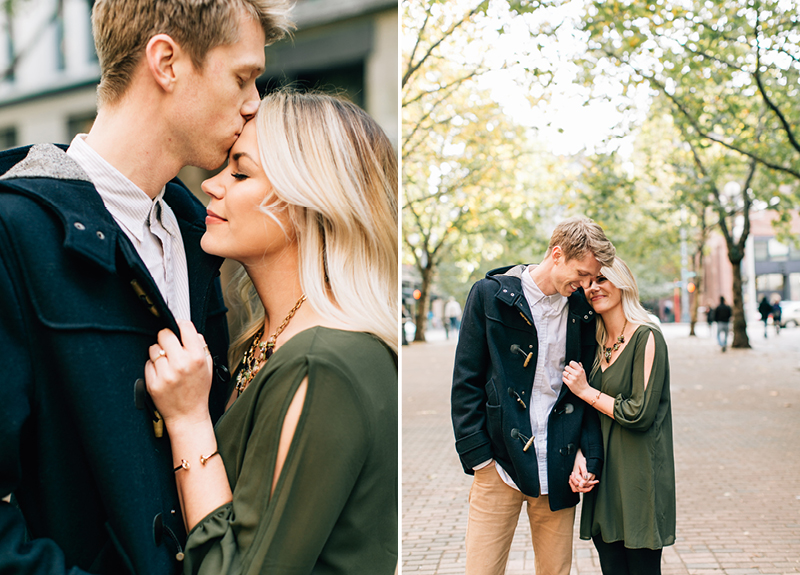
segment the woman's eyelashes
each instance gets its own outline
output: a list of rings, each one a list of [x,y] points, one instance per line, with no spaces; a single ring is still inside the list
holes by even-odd
[[[242,181],[247,179],[249,176],[243,173],[239,172],[232,172],[231,174],[234,179],[238,181]]]

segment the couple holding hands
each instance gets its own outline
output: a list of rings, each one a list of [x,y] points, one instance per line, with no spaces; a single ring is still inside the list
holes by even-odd
[[[520,265],[493,270],[474,285],[465,305],[456,356],[451,399],[457,450],[466,473],[475,475],[470,492],[466,548],[466,575],[503,574],[522,504],[527,504],[537,575],[568,575],[571,567],[575,508],[584,493],[579,537],[594,541],[604,575],[651,575],[660,573],[662,548],[675,542],[675,486],[667,347],[660,330],[641,305],[635,279],[599,226],[587,218],[566,219],[555,228],[544,260],[538,265]]]

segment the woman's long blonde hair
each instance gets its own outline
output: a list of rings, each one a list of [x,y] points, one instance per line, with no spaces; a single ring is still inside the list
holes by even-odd
[[[293,233],[297,237],[300,269],[300,283],[309,303],[318,314],[346,325],[349,329],[371,333],[385,342],[396,354],[398,350],[398,241],[397,156],[388,138],[378,124],[356,105],[333,96],[316,93],[301,93],[284,89],[263,97],[255,120],[261,164],[273,188],[261,209],[269,215],[287,209]],[[247,274],[242,269],[239,273],[237,292],[247,318],[242,332],[231,345],[230,366],[235,365],[264,321],[264,309]]]
[[[600,273],[603,276],[621,291],[621,301],[623,312],[629,323],[648,325],[660,331],[659,327],[654,322],[639,300],[639,295],[637,283],[631,271],[622,259],[616,256],[612,265],[602,267]],[[597,352],[592,369],[592,374],[600,367],[600,363],[603,357],[603,349],[608,334],[601,316],[597,313],[596,326],[596,337],[598,344]]]

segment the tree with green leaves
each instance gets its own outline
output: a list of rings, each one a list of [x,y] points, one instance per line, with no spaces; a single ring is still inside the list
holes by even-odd
[[[646,82],[669,99],[693,137],[718,144],[788,178],[800,180],[800,145],[798,131],[800,108],[796,104],[800,89],[800,2],[784,0],[736,0],[725,2],[690,1],[681,3],[659,2],[642,3],[625,0],[604,0],[591,3],[583,20],[583,29],[590,34],[589,45],[595,55],[592,65],[593,74],[619,73],[632,82]],[[770,134],[770,138],[758,138],[758,131]]]
[[[800,176],[800,149],[797,132],[800,110],[796,104],[800,66],[797,1],[738,0],[730,2],[641,3],[611,0],[590,2],[581,24],[588,34],[590,53],[586,60],[587,80],[615,77],[629,87],[647,84],[669,103],[682,146],[688,146],[694,182],[683,186],[685,194],[712,206],[714,216],[707,225],[717,225],[725,239],[733,271],[734,347],[749,347],[743,308],[740,265],[749,231],[749,214],[755,201],[778,211],[782,221],[798,203],[798,180]],[[735,198],[726,197],[725,186],[740,189]]]
[[[402,228],[405,258],[416,267],[421,279],[421,295],[416,312],[416,341],[425,341],[425,320],[431,286],[438,266],[444,261],[496,249],[503,234],[530,235],[538,215],[536,191],[519,166],[534,164],[525,131],[503,112],[477,80],[486,73],[514,64],[513,55],[489,61],[491,38],[502,33],[502,26],[489,8],[505,11],[506,15],[533,10],[533,3],[515,3],[426,0],[402,2],[403,18],[402,100],[403,134],[401,153],[403,164],[403,192]]]

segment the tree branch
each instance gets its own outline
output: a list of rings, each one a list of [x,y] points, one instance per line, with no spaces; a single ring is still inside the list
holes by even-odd
[[[665,94],[692,126],[699,136],[717,143],[731,150],[746,156],[754,160],[771,169],[789,174],[800,180],[800,172],[791,168],[779,165],[764,158],[739,146],[726,142],[721,138],[714,135],[704,130],[693,116],[689,112],[678,98],[667,91],[665,85],[658,80],[653,75],[649,75],[637,70],[639,74],[646,78],[659,88],[660,91]]]
[[[760,94],[767,106],[777,117],[792,146],[796,151],[800,152],[800,144],[795,137],[791,126],[784,115],[769,97],[762,80],[760,69],[760,50],[757,42],[756,63],[756,68],[753,74]]]
[[[405,107],[429,95],[438,93],[443,90],[446,90],[452,87],[457,87],[462,83],[480,74],[484,73],[489,70],[478,67],[467,75],[458,78],[447,84],[440,86],[433,90],[422,91],[418,94],[409,100],[404,101],[401,103],[401,107]]]
[[[401,83],[401,89],[403,89],[413,75],[424,63],[433,52],[442,42],[448,38],[461,26],[472,18],[480,9],[485,0],[484,0],[466,14],[462,19],[451,26],[450,29],[446,30],[441,37],[430,46],[426,52],[416,64],[410,58],[407,70],[403,76]]]

